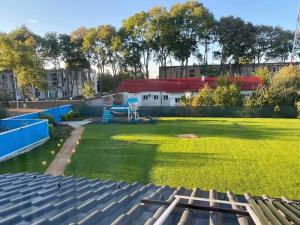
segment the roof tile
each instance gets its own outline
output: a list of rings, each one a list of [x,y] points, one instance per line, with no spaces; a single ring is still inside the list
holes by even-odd
[[[96,180],[89,180],[85,178],[81,178],[54,176],[25,173],[13,174],[0,175],[0,184],[6,184],[0,187],[0,225],[7,225],[18,224],[22,225],[35,224],[43,225],[54,224],[94,225],[99,224],[129,225],[153,224],[165,210],[166,206],[157,205],[141,204],[140,200],[145,198],[148,199],[172,202],[175,195],[180,195],[200,197],[211,197],[219,200],[247,202],[251,203],[264,222],[270,220],[283,222],[285,224],[299,223],[300,206],[298,201],[291,201],[285,198],[279,199],[270,199],[267,197],[259,198],[250,196],[234,195],[232,192],[222,193],[212,190],[209,192],[198,189],[188,190],[181,187],[176,189],[166,186],[159,187],[152,184],[144,186],[138,183],[129,184],[123,181],[116,183],[110,180],[106,181]],[[216,223],[226,225],[250,225],[252,220],[247,216],[237,216],[232,214],[177,208],[169,215],[164,224],[177,224],[181,225],[194,224],[211,224]],[[201,202],[190,200],[184,200],[179,203],[209,206],[209,202]],[[219,207],[231,209],[245,210],[245,208],[232,205],[227,205],[219,204]]]
[[[204,81],[202,78],[183,78],[161,79],[131,79],[122,81],[117,88],[117,92],[127,92],[131,93],[146,92],[158,92],[162,91],[172,93],[195,92],[202,88],[207,84],[211,88],[215,88],[217,84],[217,77],[206,77]],[[229,82],[236,82],[240,84],[241,90],[246,91],[256,90],[258,86],[262,84],[262,80],[258,77],[250,76],[246,76],[242,77],[229,77]]]

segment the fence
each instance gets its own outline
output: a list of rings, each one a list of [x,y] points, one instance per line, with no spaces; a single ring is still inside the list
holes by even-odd
[[[67,113],[72,109],[71,105],[63,105],[65,106],[61,106],[47,109],[32,113],[16,116],[5,119],[3,120],[21,119],[38,119],[40,114],[48,115],[52,116],[56,123],[61,121],[61,116]]]
[[[36,146],[49,138],[48,129],[48,120],[36,120],[36,122],[31,124],[1,133],[0,134],[0,141],[1,145],[0,150],[0,162],[10,158],[22,153]]]
[[[260,118],[297,118],[297,111],[295,107],[291,106],[280,106],[278,111],[274,109],[274,106],[252,107],[219,106],[203,107],[196,107],[174,106],[143,106],[139,107],[139,116],[165,117],[223,117]],[[102,107],[89,106],[84,104],[79,105],[72,108],[79,111],[81,115],[86,116],[102,116],[103,111]]]
[[[297,118],[297,111],[295,107],[291,106],[280,106],[278,110],[275,110],[273,106],[255,107],[226,107],[228,106],[222,107],[220,106],[206,107],[158,107],[144,106],[139,108],[139,114],[142,116],[165,117],[216,117],[250,117],[260,118],[258,117],[267,118]]]
[[[92,106],[84,104],[79,104],[81,105],[77,105],[73,107],[75,111],[76,110],[81,114],[79,115],[85,116],[89,116],[98,117],[102,115],[103,111],[103,107],[101,106]]]
[[[3,161],[22,153],[30,150],[36,146],[42,143],[49,138],[48,125],[48,120],[39,119],[39,114],[51,115],[57,123],[61,121],[61,116],[65,114],[71,110],[71,105],[59,106],[61,107],[52,108],[44,110],[38,112],[21,115],[0,120],[0,126],[2,133],[0,133],[0,161]]]

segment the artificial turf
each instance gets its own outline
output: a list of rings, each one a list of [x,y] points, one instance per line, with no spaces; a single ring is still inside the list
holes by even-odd
[[[284,196],[294,199],[300,199],[300,120],[292,119],[262,119],[240,118],[162,118],[155,124],[132,125],[120,124],[93,124],[87,126],[77,150],[65,172],[68,175],[85,176],[91,178],[96,178],[131,181],[137,181],[145,184],[150,182],[159,185],[169,185],[174,187],[183,186],[187,188],[198,187],[202,189],[215,189],[219,191],[225,191],[230,190],[237,193],[249,192],[254,195],[267,194],[274,197]],[[178,138],[178,134],[195,134],[197,138]]]

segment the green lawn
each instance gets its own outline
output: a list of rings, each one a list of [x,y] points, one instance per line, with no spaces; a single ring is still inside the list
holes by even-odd
[[[137,125],[113,124],[93,124],[87,126],[80,143],[65,174],[95,178],[134,181],[145,183],[151,182],[160,185],[166,184],[174,187],[181,186],[189,188],[198,187],[202,189],[208,189],[213,188],[219,191],[225,191],[229,190],[239,193],[249,192],[256,195],[267,193],[268,195],[276,197],[284,195],[290,198],[300,198],[300,120],[292,119],[250,119],[204,118],[161,118],[157,124]],[[188,139],[178,138],[177,134],[195,134],[198,138]]]
[[[56,137],[51,138],[44,144],[36,148],[31,151],[15,157],[9,160],[0,163],[0,174],[7,173],[30,172],[36,172],[43,173],[47,168],[59,150],[58,144],[60,143],[60,138],[64,139],[68,136],[72,129],[65,127],[59,127],[55,129],[56,131]],[[41,164],[45,160],[47,164],[45,165]],[[51,151],[54,151],[54,154],[51,154]]]

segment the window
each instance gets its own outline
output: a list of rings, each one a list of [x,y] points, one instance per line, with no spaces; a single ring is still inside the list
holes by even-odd
[[[148,95],[143,95],[143,100],[148,100]]]
[[[180,102],[180,98],[175,98],[175,103],[179,103]]]
[[[168,100],[168,95],[164,95],[163,98],[164,100]]]
[[[158,95],[154,95],[154,100],[158,100],[159,96]]]
[[[195,69],[190,69],[189,73],[190,71],[189,75],[190,77],[194,77],[195,75]]]

